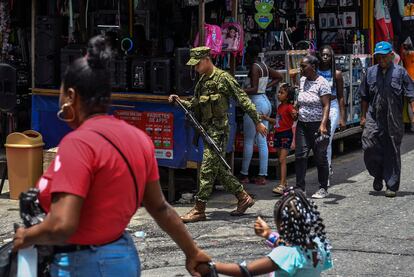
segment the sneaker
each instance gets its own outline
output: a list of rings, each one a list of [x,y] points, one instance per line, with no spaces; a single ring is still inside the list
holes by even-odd
[[[249,182],[250,184],[250,181],[248,177],[249,176],[243,175],[242,174],[239,178],[239,182],[244,185],[248,184]]]
[[[383,188],[383,183],[382,179],[378,178],[375,178],[373,182],[373,189],[376,191],[381,191]]]
[[[258,185],[266,185],[267,183],[267,181],[265,177],[263,176],[258,176],[255,180],[255,184]]]
[[[322,188],[320,188],[317,192],[312,195],[312,198],[320,199],[324,198],[328,195],[328,191],[326,189]]]
[[[391,189],[387,189],[385,192],[385,197],[392,198],[396,197],[396,192],[394,191],[389,190]]]

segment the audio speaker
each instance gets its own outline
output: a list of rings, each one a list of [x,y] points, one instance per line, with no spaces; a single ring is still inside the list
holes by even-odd
[[[130,86],[131,90],[139,90],[143,91],[148,90],[149,71],[148,61],[141,59],[136,58],[131,60],[130,80],[131,80]]]
[[[77,59],[83,57],[84,53],[86,52],[85,50],[85,46],[81,45],[70,45],[66,47],[61,49],[60,54],[60,75],[62,80],[64,73],[65,73],[68,66]]]
[[[9,111],[15,108],[17,99],[16,92],[16,83],[17,85],[16,76],[16,69],[8,64],[0,64],[0,110],[4,112]]]
[[[41,87],[58,87],[60,82],[59,65],[59,54],[61,30],[61,19],[57,17],[41,16],[36,17],[36,46],[35,81],[36,86]]]
[[[151,60],[151,89],[153,93],[158,94],[170,94],[171,84],[171,78],[170,80],[171,72],[171,68],[170,59],[162,58],[155,58]]]
[[[128,58],[124,56],[125,57],[116,57],[111,60],[109,68],[111,73],[111,81],[113,90],[122,91],[124,91],[128,89],[128,71],[129,73],[128,64]]]
[[[191,66],[186,65],[190,57],[190,48],[176,48],[175,53],[175,83],[176,93],[179,95],[194,95],[194,90],[196,83],[196,74],[195,70],[192,70]]]

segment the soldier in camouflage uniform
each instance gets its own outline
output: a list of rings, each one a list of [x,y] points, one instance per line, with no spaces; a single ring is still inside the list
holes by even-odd
[[[229,136],[228,112],[230,97],[234,98],[246,113],[250,116],[257,126],[257,131],[266,137],[267,131],[265,125],[261,123],[259,116],[254,105],[250,100],[246,93],[242,90],[234,78],[226,72],[215,67],[210,58],[210,48],[206,47],[197,47],[190,50],[190,59],[187,65],[195,66],[195,70],[201,75],[201,77],[195,88],[195,96],[189,101],[185,101],[181,100],[185,106],[193,111],[203,127],[220,148],[224,157],[225,151]],[[238,216],[242,215],[246,210],[254,204],[254,200],[246,193],[241,183],[224,167],[219,158],[212,149],[205,145],[203,154],[203,158],[200,171],[200,189],[196,196],[196,202],[194,208],[190,210],[187,214],[181,217],[184,223],[206,220],[205,210],[207,202],[212,192],[215,179],[218,178],[221,183],[227,191],[232,193],[238,198],[238,204],[236,210],[232,211],[231,215]],[[170,95],[169,101],[173,102],[177,95]]]

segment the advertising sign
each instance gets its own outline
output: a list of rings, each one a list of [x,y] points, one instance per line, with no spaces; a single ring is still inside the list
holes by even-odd
[[[143,112],[131,110],[117,110],[113,113],[116,118],[121,119],[134,126],[144,131],[152,140],[154,144],[156,157],[158,159],[173,159],[173,142],[174,118],[173,113],[165,112]]]

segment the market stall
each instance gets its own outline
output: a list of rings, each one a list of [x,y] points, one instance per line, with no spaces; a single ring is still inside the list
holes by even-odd
[[[337,67],[343,70],[346,80],[347,127],[345,131],[335,133],[334,138],[339,139],[359,132],[359,100],[357,88],[365,68],[372,64],[369,54],[373,43],[373,1],[305,1],[199,0],[137,1],[64,1],[52,4],[44,0],[32,0],[32,37],[31,41],[32,57],[32,127],[42,133],[47,147],[55,147],[69,129],[55,118],[58,107],[58,91],[60,77],[66,65],[83,54],[85,40],[92,35],[101,33],[112,39],[115,57],[111,66],[113,89],[113,105],[110,112],[147,132],[152,137],[156,150],[159,165],[171,169],[194,167],[201,159],[201,142],[198,147],[193,145],[193,131],[185,121],[184,114],[180,109],[167,103],[169,93],[178,93],[184,98],[192,95],[197,78],[191,68],[184,66],[192,46],[206,44],[213,47],[215,65],[233,73],[242,86],[248,78],[248,69],[245,63],[245,47],[252,42],[259,43],[263,50],[262,59],[285,75],[285,80],[296,85],[300,77],[298,66],[301,57],[327,43],[333,46],[337,55]],[[243,145],[242,112],[232,104],[229,112],[232,132],[227,151],[241,155]],[[276,89],[267,91],[275,106],[279,103],[275,100]],[[220,48],[216,49],[212,41],[221,38]],[[270,147],[272,142],[272,132],[268,139]]]

